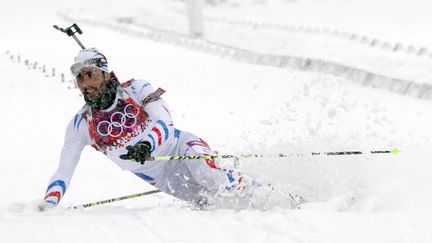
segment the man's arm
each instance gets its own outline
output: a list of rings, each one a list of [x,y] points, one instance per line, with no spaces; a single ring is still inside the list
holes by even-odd
[[[162,99],[157,100],[142,104],[143,102],[148,100],[149,95],[153,93],[154,91],[153,87],[148,83],[144,81],[137,80],[138,87],[140,87],[140,96],[139,94],[140,101],[143,106],[145,111],[148,115],[150,121],[147,132],[144,137],[144,140],[149,142],[151,146],[151,153],[167,141],[169,141],[172,136],[174,136],[174,127],[172,119],[166,102]]]
[[[44,199],[46,205],[56,206],[60,201],[67,189],[76,167],[79,161],[81,153],[83,149],[87,143],[83,137],[83,132],[85,135],[86,129],[86,122],[82,115],[83,114],[77,114],[74,118],[69,124],[66,131],[65,136],[63,148],[61,152],[60,161],[57,169],[51,179],[48,185]]]

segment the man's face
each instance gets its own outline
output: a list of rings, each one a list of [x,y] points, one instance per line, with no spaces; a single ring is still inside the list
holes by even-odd
[[[92,100],[98,96],[100,94],[103,87],[104,81],[107,80],[107,75],[100,70],[96,68],[92,67],[84,67],[86,68],[82,68],[76,78],[77,85],[86,100]]]

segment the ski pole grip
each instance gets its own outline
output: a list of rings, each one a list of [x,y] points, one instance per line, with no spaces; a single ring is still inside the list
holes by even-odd
[[[56,25],[53,25],[54,28],[64,33],[65,33],[69,36],[74,36],[76,32],[77,33],[80,34],[84,33],[82,31],[76,23],[75,22],[72,26],[68,27],[65,29],[61,28]]]
[[[75,23],[69,28],[73,31],[73,35],[75,33],[82,34],[83,33],[81,29],[80,29],[76,23]],[[73,27],[75,31],[72,30]]]
[[[75,22],[72,26],[68,27],[65,29],[61,28],[56,25],[53,25],[53,26],[55,29],[67,34],[68,36],[72,36],[74,39],[79,45],[82,49],[85,49],[84,45],[81,42],[76,36],[75,33],[81,34],[83,33],[82,31],[76,23]]]

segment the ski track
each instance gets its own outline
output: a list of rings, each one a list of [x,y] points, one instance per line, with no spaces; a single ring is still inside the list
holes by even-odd
[[[67,21],[74,22],[81,22],[93,26],[100,27],[115,31],[136,38],[143,38],[179,46],[197,51],[219,56],[244,63],[255,64],[280,68],[293,68],[298,70],[319,72],[331,74],[338,77],[342,77],[371,87],[385,89],[398,93],[405,94],[428,100],[432,99],[432,85],[429,84],[429,76],[419,77],[419,73],[429,73],[426,62],[415,62],[408,65],[408,67],[404,64],[401,66],[399,59],[406,59],[406,57],[391,58],[385,62],[386,68],[376,64],[383,62],[378,59],[385,59],[383,55],[373,55],[371,59],[351,62],[351,59],[347,60],[342,59],[342,62],[350,63],[344,65],[330,60],[341,60],[332,58],[335,56],[334,50],[330,53],[325,53],[326,58],[320,59],[305,57],[305,55],[323,57],[312,53],[294,53],[295,56],[275,55],[273,50],[258,48],[253,48],[257,43],[251,44],[252,42],[248,44],[248,50],[237,47],[235,43],[239,39],[243,39],[246,32],[233,30],[227,32],[241,33],[230,41],[222,41],[212,38],[212,33],[226,32],[226,30],[212,31],[206,35],[205,40],[200,40],[172,31],[167,31],[144,25],[144,28],[132,29],[127,25],[112,23],[114,21],[104,21],[93,20],[86,18],[73,18],[61,12],[62,18]],[[292,49],[292,45],[282,44],[277,44],[274,40],[280,39],[285,41],[286,38],[275,37],[277,38],[265,38],[271,42],[258,41],[260,46],[279,46],[276,53],[283,53],[283,49],[287,46]],[[328,46],[339,46],[333,42],[305,49],[310,50],[316,49],[321,50],[326,50]],[[401,73],[394,73],[395,66],[399,66],[397,70],[411,70],[419,68],[419,70],[414,70],[411,74]],[[376,66],[366,65],[369,70],[374,70],[374,72],[366,71],[360,68],[364,63],[374,63]],[[254,39],[258,40],[260,35],[269,37],[269,34],[259,33],[254,33]],[[395,74],[415,81],[406,80],[398,78],[392,78]],[[340,46],[336,50],[347,49],[346,45]],[[293,45],[296,46],[307,46],[304,42]],[[356,53],[363,52],[366,50],[357,50]],[[386,70],[388,66],[392,67],[390,71]],[[412,79],[415,72],[417,78]],[[251,49],[256,49],[260,51],[251,51]],[[379,74],[384,72],[387,76]],[[252,39],[249,33],[249,39]],[[419,83],[426,81],[424,84]]]

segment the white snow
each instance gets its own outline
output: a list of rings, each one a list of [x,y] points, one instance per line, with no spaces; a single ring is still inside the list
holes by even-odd
[[[93,25],[78,23],[85,33],[79,37],[86,46],[95,46],[106,53],[110,67],[123,82],[133,77],[144,79],[167,90],[164,99],[168,102],[177,127],[194,133],[205,139],[213,149],[225,154],[255,153],[260,154],[287,153],[307,153],[312,151],[379,150],[398,148],[403,152],[397,155],[377,155],[312,157],[308,156],[279,159],[242,159],[239,168],[259,180],[270,182],[285,190],[303,195],[308,201],[299,211],[276,206],[268,211],[219,209],[199,211],[192,209],[186,204],[162,193],[81,210],[67,210],[71,206],[151,190],[151,186],[129,172],[122,171],[102,155],[91,148],[86,148],[68,190],[57,209],[42,213],[34,211],[34,204],[43,197],[49,179],[56,168],[66,125],[83,103],[78,90],[74,89],[68,69],[79,48],[74,41],[52,28],[53,23],[65,28],[72,24],[59,16],[58,11],[69,16],[111,22],[119,18],[131,17],[134,24],[146,24],[154,28],[186,34],[187,25],[182,1],[162,0],[137,1],[44,1],[3,0],[0,12],[0,102],[3,112],[0,129],[2,156],[0,168],[0,242],[278,242],[393,243],[432,242],[432,186],[430,149],[432,145],[432,106],[430,101],[364,86],[354,82],[327,74],[246,64],[176,45],[136,37]],[[431,48],[431,2],[423,0],[347,0],[247,1],[231,0],[226,4],[205,7],[205,39],[263,53],[319,58],[353,66],[391,77],[431,84],[432,58],[405,52],[395,52],[350,41],[322,33],[287,32],[271,28],[252,28],[246,24],[230,24],[229,19],[263,23],[275,22],[288,25],[327,28],[376,38],[394,43]],[[65,73],[65,82],[61,82],[60,73]],[[31,69],[35,61],[40,69]],[[56,71],[55,77],[50,77],[53,67]],[[46,65],[46,73],[41,72],[42,65]],[[32,65],[24,65],[26,58]]]

